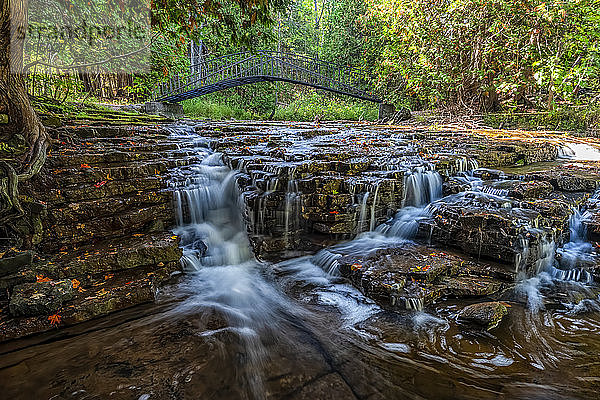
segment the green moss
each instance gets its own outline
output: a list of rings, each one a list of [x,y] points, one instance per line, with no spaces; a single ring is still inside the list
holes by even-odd
[[[89,102],[84,104],[69,102],[60,103],[50,99],[34,98],[32,104],[41,117],[42,122],[47,126],[60,126],[62,121],[67,121],[72,123],[91,122],[102,122],[103,124],[120,125],[142,125],[172,121],[167,118],[158,116],[139,113],[113,110],[105,106]]]
[[[486,330],[490,330],[497,327],[504,317],[504,316],[508,314],[508,310],[506,306],[500,303],[498,303],[495,307],[494,311],[493,316]]]

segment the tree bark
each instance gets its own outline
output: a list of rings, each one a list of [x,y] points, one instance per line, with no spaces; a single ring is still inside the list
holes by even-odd
[[[3,203],[0,209],[0,223],[9,224],[9,222],[23,215],[23,210],[18,199],[18,188],[20,184],[38,173],[46,160],[46,151],[50,141],[48,134],[32,106],[28,96],[23,73],[23,40],[10,40],[19,33],[19,29],[27,29],[27,12],[28,0],[0,0],[0,113],[5,114],[4,123],[0,124],[0,141],[5,143],[4,151],[0,153],[0,160],[2,164],[0,170],[0,199]],[[10,147],[10,143],[17,143],[24,140],[25,147],[20,149]]]

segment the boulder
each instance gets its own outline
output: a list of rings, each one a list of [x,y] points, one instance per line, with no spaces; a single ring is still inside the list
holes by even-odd
[[[573,192],[591,192],[598,188],[600,181],[600,176],[592,171],[585,169],[575,168],[560,167],[550,170],[534,172],[523,177],[528,180],[545,181],[550,183],[556,191]]]
[[[484,257],[514,265],[532,275],[536,274],[540,258],[544,257],[546,249],[553,241],[560,246],[566,237],[561,232],[568,232],[569,220],[572,210],[568,204],[560,204],[547,210],[548,201],[522,203],[485,194],[486,193],[465,192],[435,203],[430,208],[430,217],[419,221],[419,236],[437,244],[459,248],[466,253],[480,257]]]
[[[497,327],[502,320],[508,313],[508,309],[503,303],[497,302],[485,302],[470,305],[464,308],[458,313],[457,317],[459,321],[476,324],[489,330]]]
[[[475,261],[467,257],[422,246],[408,245],[401,247],[397,247],[379,250],[363,257],[349,256],[342,257],[338,260],[340,273],[365,295],[371,298],[381,306],[392,310],[421,309],[428,306],[443,297],[479,297],[493,294],[504,288],[514,278],[498,267]]]

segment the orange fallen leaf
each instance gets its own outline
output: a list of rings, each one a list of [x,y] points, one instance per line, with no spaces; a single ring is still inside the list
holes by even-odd
[[[49,321],[52,326],[60,324],[61,320],[61,315],[55,314],[51,315],[48,318]]]
[[[51,279],[47,277],[45,277],[42,275],[36,275],[37,281],[38,283],[43,282],[47,282],[51,281]]]

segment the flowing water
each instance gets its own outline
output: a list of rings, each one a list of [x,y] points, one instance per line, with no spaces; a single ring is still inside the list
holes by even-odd
[[[1,347],[0,378],[4,398],[103,399],[243,399],[288,398],[293,399],[512,398],[537,399],[597,398],[600,385],[600,308],[588,280],[558,274],[551,240],[539,249],[538,275],[522,278],[513,292],[512,311],[495,331],[474,331],[457,324],[453,316],[468,301],[440,304],[424,313],[422,304],[407,304],[407,312],[387,312],[337,276],[337,260],[344,255],[359,255],[412,240],[419,219],[428,215],[431,203],[441,198],[441,177],[427,165],[413,168],[405,179],[404,207],[387,222],[376,227],[373,218],[367,219],[367,200],[377,203],[378,185],[359,196],[360,229],[356,238],[308,256],[271,264],[257,261],[251,251],[242,213],[244,209],[236,181],[239,174],[225,166],[221,155],[187,129],[177,129],[174,135],[195,152],[197,161],[176,171],[172,181],[179,236],[185,253],[181,264],[188,273],[183,282],[162,292],[159,303],[40,337],[7,344]],[[585,254],[579,214],[571,222],[571,241],[561,249],[560,271],[570,271],[575,259]],[[285,203],[285,235],[297,225],[297,190],[290,176]],[[561,308],[548,308],[544,300],[548,292],[571,292],[591,294],[585,302],[566,297]],[[276,181],[267,185],[273,191]]]

